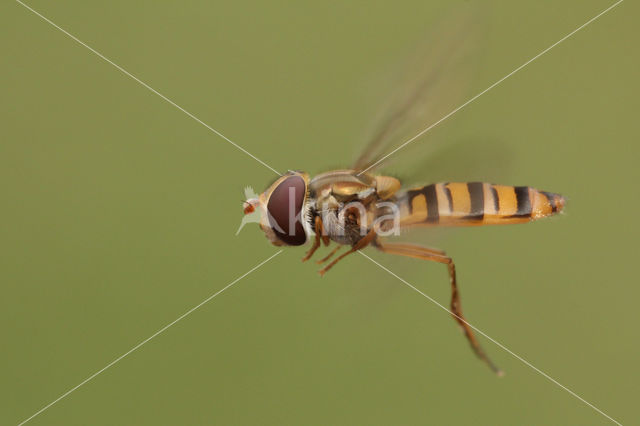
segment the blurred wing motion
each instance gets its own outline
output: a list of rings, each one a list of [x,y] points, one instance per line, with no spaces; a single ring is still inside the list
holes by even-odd
[[[461,104],[472,73],[473,54],[477,39],[477,25],[472,23],[470,16],[456,16],[440,24],[422,44],[422,48],[417,58],[404,67],[408,70],[403,77],[395,85],[394,93],[377,117],[364,149],[353,165],[352,169],[360,172],[373,170],[381,165],[380,159],[441,119]]]

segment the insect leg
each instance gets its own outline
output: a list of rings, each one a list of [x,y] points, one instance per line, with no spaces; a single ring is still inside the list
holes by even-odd
[[[392,247],[393,249],[402,250],[408,250],[424,252],[429,252],[430,254],[443,256],[447,257],[445,251],[439,249],[421,246],[416,244],[406,243],[395,243],[391,244],[384,244],[384,249],[381,250],[384,251],[389,247]],[[376,247],[380,248],[380,243],[381,242],[377,241],[373,243]]]
[[[315,252],[320,246],[322,230],[322,221],[318,215],[315,219],[315,239],[313,244],[311,248],[307,251],[306,255],[302,258],[302,262],[309,260]]]
[[[352,248],[338,257],[325,267],[317,272],[322,276],[323,275],[344,257],[361,249],[365,247],[371,243],[375,239],[376,235],[375,229],[371,229],[367,234],[356,243],[352,247]]]
[[[321,238],[324,245],[327,246],[330,244],[330,238],[326,231],[324,227],[324,225],[320,216],[316,216],[316,231],[317,235],[320,235],[320,239]]]
[[[446,264],[448,268],[449,272],[452,294],[450,308],[450,312],[463,331],[476,355],[481,359],[486,362],[493,371],[500,376],[504,374],[488,357],[477,340],[471,328],[463,315],[461,305],[460,297],[457,285],[455,265],[452,259],[440,251],[411,244],[384,244],[377,243],[376,247],[380,250],[387,253]]]
[[[339,251],[342,247],[341,245],[337,245],[328,255],[321,259],[315,262],[318,264],[321,264],[327,261],[328,260]]]

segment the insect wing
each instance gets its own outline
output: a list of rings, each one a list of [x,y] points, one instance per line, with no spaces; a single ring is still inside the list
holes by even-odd
[[[436,123],[461,104],[474,68],[478,28],[476,20],[471,18],[471,14],[463,15],[459,14],[440,23],[421,44],[422,48],[416,58],[405,65],[406,73],[396,80],[392,94],[376,116],[366,139],[368,141],[353,165],[352,169],[359,172],[372,171],[388,161],[385,156],[413,138],[423,137],[421,133]],[[420,152],[424,152],[424,139]]]

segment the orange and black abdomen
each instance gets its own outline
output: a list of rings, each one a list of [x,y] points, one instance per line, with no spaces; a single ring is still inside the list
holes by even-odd
[[[549,216],[563,210],[565,199],[557,194],[541,191],[527,186],[508,186],[477,182],[468,183],[439,183],[409,190],[401,194],[397,197],[401,215],[401,226],[424,226],[433,225],[466,226],[493,224],[521,223]]]

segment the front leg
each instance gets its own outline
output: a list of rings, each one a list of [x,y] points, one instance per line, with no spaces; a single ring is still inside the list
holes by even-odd
[[[302,262],[309,260],[318,248],[319,248],[323,232],[322,219],[318,216],[316,216],[315,221],[315,237],[314,242],[311,248],[307,251],[306,256],[302,258]]]

